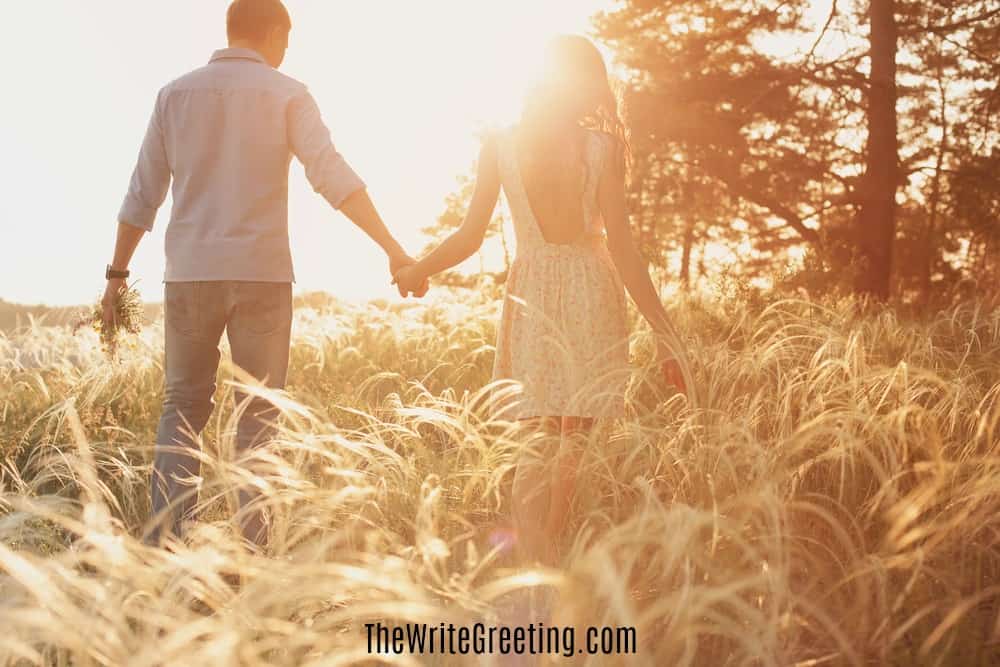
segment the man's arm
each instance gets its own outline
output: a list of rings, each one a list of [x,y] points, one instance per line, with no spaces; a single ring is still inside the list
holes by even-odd
[[[366,189],[362,188],[352,193],[341,203],[339,210],[383,249],[390,261],[390,271],[394,274],[399,268],[413,262],[413,261],[398,242],[392,235],[381,218],[369,196]]]
[[[126,223],[151,232],[158,209],[165,200],[171,182],[171,173],[166,150],[161,122],[161,92],[156,101],[131,179],[128,192],[124,200],[118,216],[119,222]]]
[[[126,271],[138,244],[145,233],[152,229],[156,214],[165,199],[170,184],[171,174],[165,148],[160,115],[160,97],[158,96],[130,183],[129,189],[118,216],[119,222],[111,269]],[[113,327],[118,296],[125,285],[125,279],[108,280],[102,302],[105,325]]]
[[[332,143],[329,130],[323,121],[314,99],[308,92],[302,92],[291,101],[289,108],[289,135],[291,147],[295,155],[303,164],[307,178],[316,192],[322,195],[333,207],[341,212],[378,244],[389,258],[390,272],[394,275],[401,268],[414,262],[386,227],[369,196],[364,182],[350,166]],[[401,296],[407,295],[400,289]]]

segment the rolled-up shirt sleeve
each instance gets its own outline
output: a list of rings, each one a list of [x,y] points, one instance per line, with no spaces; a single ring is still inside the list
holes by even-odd
[[[333,145],[329,130],[323,121],[315,100],[307,90],[290,99],[289,108],[289,138],[292,150],[304,167],[306,176],[315,191],[323,196],[337,210],[351,194],[366,187],[363,181]]]
[[[142,228],[148,231],[152,230],[157,211],[164,201],[170,185],[171,173],[166,152],[161,122],[162,91],[157,99],[130,183],[129,189],[118,215],[119,222]]]

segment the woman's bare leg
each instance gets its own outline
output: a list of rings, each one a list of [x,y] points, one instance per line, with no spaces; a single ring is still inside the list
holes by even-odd
[[[547,436],[559,436],[559,442],[553,458],[544,450],[540,452],[526,449],[521,453],[516,469],[512,492],[513,517],[522,561],[527,563],[540,562],[545,565],[554,566],[558,564],[557,547],[568,517],[576,486],[577,468],[585,440],[593,426],[593,419],[574,417],[552,417],[525,423],[535,431],[542,430]]]
[[[593,419],[576,417],[562,417],[560,427],[560,445],[554,462],[549,491],[548,509],[543,532],[547,547],[545,555],[546,564],[553,566],[558,564],[558,547],[562,533],[568,520],[573,498],[575,494],[579,462],[582,456],[585,443],[593,426]]]
[[[547,461],[550,457],[543,446],[542,452],[532,448],[523,448],[519,456],[512,487],[512,516],[517,537],[517,544],[520,560],[524,565],[544,560],[546,537],[543,532],[544,521],[548,511],[550,474]],[[526,434],[536,434],[540,431],[550,437],[560,434],[561,426],[559,418],[542,418],[522,421]]]

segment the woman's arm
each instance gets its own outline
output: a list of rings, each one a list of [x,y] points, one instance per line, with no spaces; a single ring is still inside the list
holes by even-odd
[[[403,269],[396,275],[401,289],[405,289],[418,286],[427,278],[457,265],[472,255],[481,247],[499,197],[501,183],[499,171],[496,140],[491,137],[484,143],[479,156],[475,188],[464,223],[436,248],[414,265]]]
[[[610,151],[599,185],[599,203],[607,231],[609,251],[624,284],[640,312],[650,325],[657,337],[659,354],[667,360],[676,359],[686,386],[691,387],[689,367],[682,341],[673,328],[650,278],[646,263],[633,242],[627,214],[625,178],[625,161],[621,146],[616,143],[616,151]]]

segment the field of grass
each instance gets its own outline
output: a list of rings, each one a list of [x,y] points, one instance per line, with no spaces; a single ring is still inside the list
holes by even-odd
[[[271,550],[264,556],[241,551],[230,519],[230,480],[250,473],[229,463],[233,432],[232,384],[220,385],[216,412],[205,434],[201,521],[194,525],[184,547],[173,553],[146,548],[136,539],[147,516],[150,449],[162,396],[162,325],[150,326],[116,363],[107,363],[92,333],[40,327],[0,336],[0,663],[7,665],[303,665],[370,664],[364,623],[497,623],[529,589],[549,592],[556,624],[636,627],[640,653],[626,657],[559,658],[554,664],[628,665],[1000,665],[1000,314],[971,302],[918,322],[887,311],[863,314],[849,302],[699,298],[672,304],[670,311],[689,342],[700,397],[693,407],[648,379],[648,338],[636,332],[630,418],[597,428],[581,464],[571,523],[560,538],[564,566],[551,570],[515,568],[510,552],[509,491],[512,464],[521,448],[553,445],[527,441],[509,424],[491,418],[488,391],[497,305],[439,291],[426,304],[350,307],[317,299],[297,309],[289,387],[282,396],[281,438],[255,461],[253,481],[266,493],[274,516]],[[488,657],[401,655],[392,664],[507,665]],[[242,576],[242,587],[231,589],[223,575]]]

